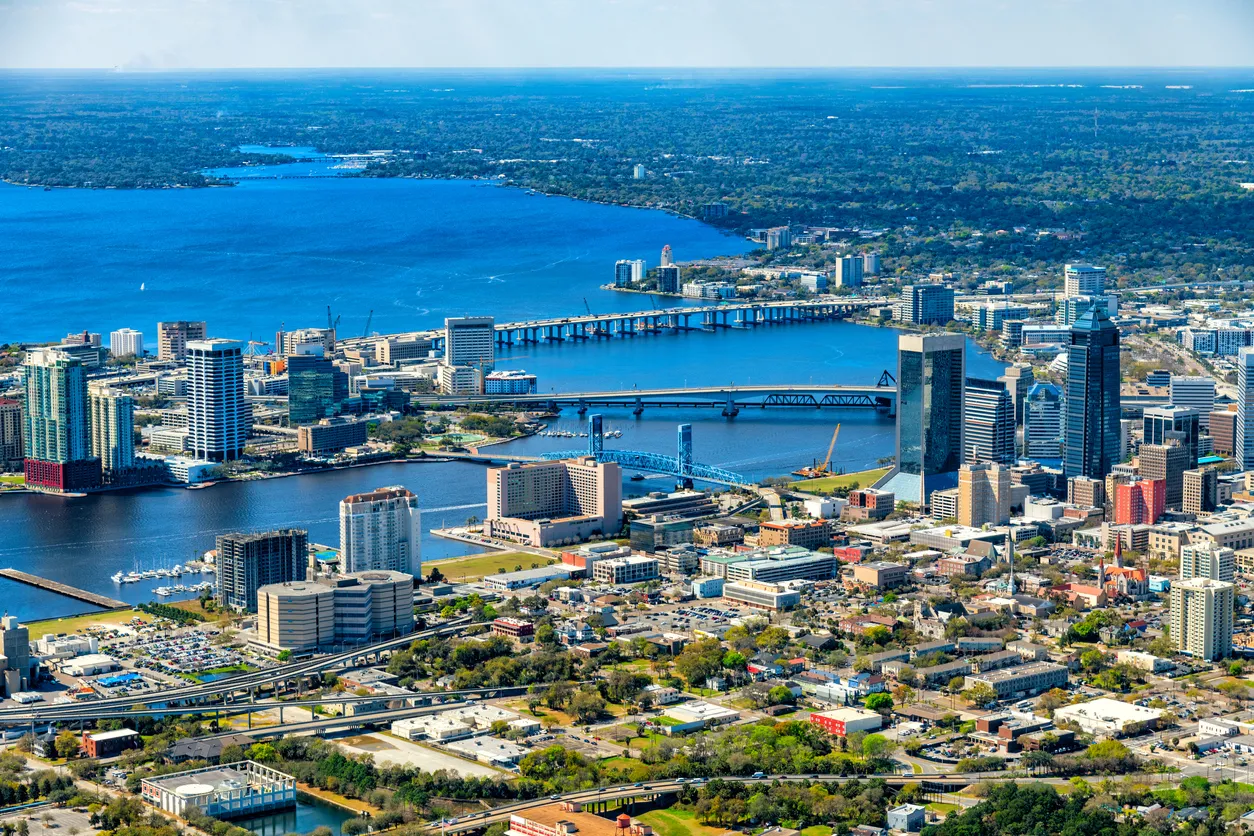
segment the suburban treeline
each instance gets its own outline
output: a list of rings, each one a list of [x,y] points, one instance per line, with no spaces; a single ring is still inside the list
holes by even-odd
[[[463,78],[434,90],[424,81],[369,86],[335,78],[249,80],[183,79],[33,80],[14,77],[0,80],[0,177],[15,183],[133,187],[210,184],[203,168],[275,161],[275,157],[235,150],[251,142],[314,147],[331,154],[392,148],[392,158],[372,164],[365,176],[492,178],[579,198],[660,208],[700,216],[703,203],[724,202],[730,213],[710,221],[735,232],[787,222],[883,228],[887,233],[871,243],[893,259],[892,268],[914,272],[975,267],[1029,274],[1076,254],[1110,262],[1116,278],[1159,274],[1191,279],[1210,277],[1222,266],[1226,278],[1254,278],[1252,203],[1238,183],[1254,181],[1254,166],[1241,150],[1254,120],[1254,100],[1216,78],[1191,89],[1167,89],[1162,76],[1148,77],[1137,89],[1104,89],[1099,78],[1075,87],[966,84],[961,78],[820,76],[726,81],[697,77],[680,84],[570,77],[529,82]],[[637,162],[649,171],[644,180],[631,178]],[[850,243],[867,243],[851,230]]]

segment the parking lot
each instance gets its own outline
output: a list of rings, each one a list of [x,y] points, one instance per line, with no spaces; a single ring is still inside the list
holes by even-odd
[[[49,805],[37,807],[0,816],[0,824],[8,824],[16,826],[19,821],[27,819],[29,829],[33,832],[60,834],[64,836],[87,836],[101,832],[90,824],[90,815],[85,809],[59,808]]]

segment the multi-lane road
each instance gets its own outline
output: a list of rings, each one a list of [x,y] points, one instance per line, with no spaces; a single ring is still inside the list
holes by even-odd
[[[0,726],[25,725],[55,721],[125,716],[127,711],[138,705],[159,707],[185,703],[225,702],[232,693],[252,692],[264,687],[289,682],[299,682],[308,677],[333,669],[351,666],[356,660],[405,647],[415,640],[460,632],[471,624],[468,616],[436,627],[339,652],[241,674],[212,682],[160,690],[145,694],[105,699],[84,703],[48,704],[0,709]],[[172,710],[157,713],[177,713]]]
[[[651,798],[655,796],[678,792],[688,786],[699,786],[701,782],[684,779],[669,779],[578,791],[503,805],[481,813],[475,813],[455,819],[429,822],[428,827],[449,835],[472,832],[499,822],[507,822],[512,814],[560,802],[573,802],[587,804]],[[723,776],[717,780],[745,783],[800,782],[810,781],[835,783],[876,778],[884,780],[888,785],[900,787],[907,784],[927,783],[939,788],[956,788],[983,781],[1023,780],[1023,775],[1015,776],[1002,772],[982,773],[919,773],[907,775],[868,775],[854,776],[823,774],[796,774],[755,777]],[[1140,775],[1146,783],[1166,782],[1180,777],[1171,775]],[[1041,779],[1052,783],[1067,783],[1067,779]]]

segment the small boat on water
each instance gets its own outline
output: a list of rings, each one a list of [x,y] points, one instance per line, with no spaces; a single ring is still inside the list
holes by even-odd
[[[171,595],[173,591],[170,587],[160,586],[153,591],[159,596],[165,597]]]
[[[634,473],[630,478],[631,481],[643,481],[647,478],[644,474],[640,473]]]

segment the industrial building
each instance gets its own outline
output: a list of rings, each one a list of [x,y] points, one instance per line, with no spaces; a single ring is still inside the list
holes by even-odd
[[[167,813],[185,818],[193,808],[206,815],[221,819],[243,818],[269,812],[294,808],[296,804],[296,779],[252,760],[143,779],[141,785],[141,796],[145,802]]]

